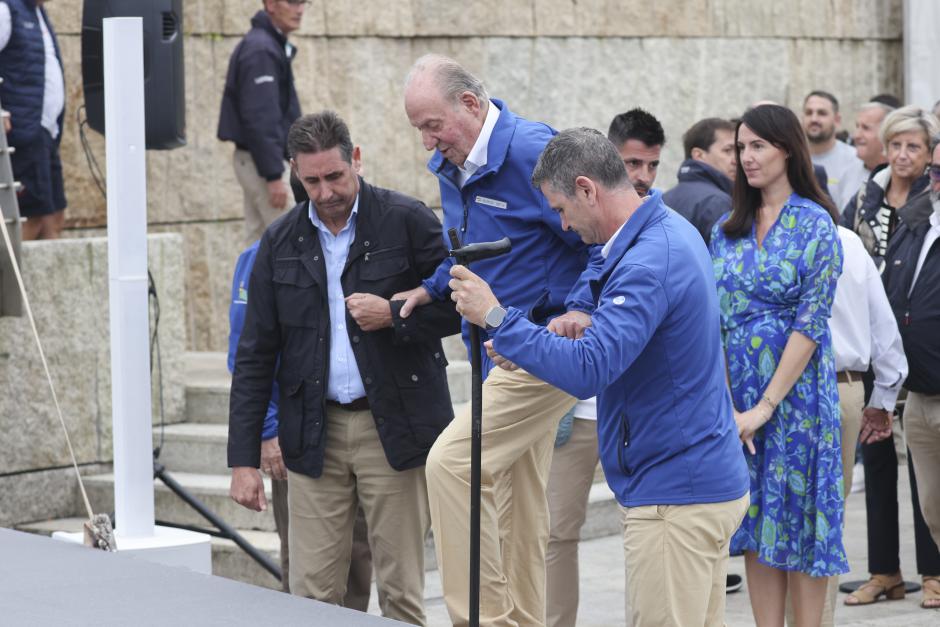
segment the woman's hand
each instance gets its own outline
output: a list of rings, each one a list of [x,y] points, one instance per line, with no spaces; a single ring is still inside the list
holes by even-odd
[[[763,402],[749,410],[744,412],[734,411],[734,416],[738,429],[739,437],[746,446],[752,455],[756,454],[756,450],[754,446],[753,439],[756,433],[769,419],[772,414]]]

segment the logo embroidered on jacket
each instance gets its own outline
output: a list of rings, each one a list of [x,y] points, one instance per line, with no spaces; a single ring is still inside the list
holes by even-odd
[[[272,75],[262,75],[254,79],[254,83],[257,85],[270,82],[274,83],[275,79]]]
[[[490,206],[501,209],[507,209],[508,206],[506,202],[478,195],[474,198],[476,203]]]

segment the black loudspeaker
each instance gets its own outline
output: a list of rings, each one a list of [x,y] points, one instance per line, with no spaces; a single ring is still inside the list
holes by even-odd
[[[103,70],[103,19],[111,17],[141,17],[143,21],[143,42],[146,136],[146,149],[167,150],[185,145],[185,104],[182,17],[182,0],[84,0],[83,7],[81,42],[83,89],[88,126],[104,135],[105,127]]]

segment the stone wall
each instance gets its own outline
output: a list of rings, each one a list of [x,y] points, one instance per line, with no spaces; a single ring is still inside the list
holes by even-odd
[[[851,128],[851,108],[879,92],[902,93],[902,0],[797,0],[783,4],[745,0],[483,0],[472,4],[431,0],[314,0],[293,40],[299,48],[294,70],[304,111],[333,108],[345,116],[362,151],[368,179],[416,195],[432,206],[439,204],[435,181],[423,168],[427,157],[414,130],[409,127],[402,108],[402,80],[413,59],[429,51],[452,55],[482,76],[492,95],[503,99],[517,112],[562,128],[583,124],[604,130],[612,116],[634,106],[645,106],[662,120],[668,137],[658,186],[670,188],[681,157],[681,133],[696,120],[711,115],[732,116],[757,99],[772,99],[798,108],[805,93],[815,88],[829,89],[845,103],[847,127]],[[241,194],[231,168],[231,146],[215,139],[220,98],[229,55],[261,3],[256,0],[184,0],[184,19],[188,146],[174,151],[148,153],[148,211],[153,229],[182,232],[186,250],[187,342],[194,350],[225,350],[227,331],[228,282],[241,244]],[[73,113],[80,102],[80,0],[58,0],[48,6],[64,52],[69,112],[62,149],[70,206],[67,215],[72,229],[93,229],[104,225],[106,207],[87,172]],[[103,140],[92,132],[91,145],[103,166]]]
[[[25,243],[22,250],[24,280],[60,405],[78,463],[93,471],[112,459],[110,361],[107,241],[101,237]],[[74,478],[70,458],[27,317],[0,317],[0,442],[0,525],[73,513]],[[149,260],[160,303],[159,334],[163,384],[164,419],[169,422],[182,421],[184,412],[183,358],[185,339],[182,278],[184,271],[183,239],[177,234],[149,235]],[[158,424],[160,401],[156,367],[153,379],[153,423]]]

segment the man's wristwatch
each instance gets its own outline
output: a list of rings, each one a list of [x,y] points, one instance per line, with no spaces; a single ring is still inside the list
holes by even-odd
[[[498,305],[496,305],[487,312],[484,317],[484,321],[486,330],[491,331],[499,327],[503,321],[507,313],[506,309]]]

